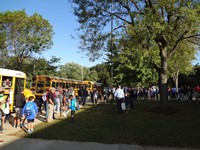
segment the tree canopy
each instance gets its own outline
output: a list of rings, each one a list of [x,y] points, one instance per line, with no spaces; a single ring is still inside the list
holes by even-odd
[[[190,43],[195,49],[199,46],[200,33],[200,2],[197,0],[142,0],[111,0],[99,1],[87,0],[89,1],[81,0],[70,0],[74,5],[74,13],[78,18],[80,25],[80,37],[82,44],[82,49],[88,51],[89,56],[94,59],[99,57],[105,49],[105,45],[110,37],[111,33],[117,39],[121,39],[122,36],[127,35],[127,40],[133,42],[137,49],[146,54],[146,58],[158,73],[158,80],[161,100],[160,101],[160,105],[162,109],[167,109],[167,91],[168,69],[168,62],[180,49],[178,48],[180,44],[185,41]],[[108,30],[107,27],[113,22],[114,27],[112,31]]]
[[[84,80],[97,81],[98,79],[98,75],[96,71],[97,70],[90,70],[89,68],[82,66],[79,64],[72,62],[68,63],[67,63],[61,66],[59,71],[58,72],[57,76],[64,78],[66,78],[78,80]]]
[[[40,54],[51,47],[53,43],[52,41],[53,31],[52,27],[49,22],[40,15],[36,13],[31,16],[28,16],[25,11],[26,10],[18,10],[20,11],[15,11],[11,12],[9,11],[0,13],[0,49],[1,53],[0,54],[1,66],[9,68],[18,70],[21,68],[23,68],[23,64],[26,59],[30,59],[34,57],[36,53],[37,54]]]

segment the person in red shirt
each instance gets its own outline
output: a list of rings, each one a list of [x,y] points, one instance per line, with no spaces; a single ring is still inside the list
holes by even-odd
[[[197,104],[199,102],[200,94],[200,88],[198,84],[197,87],[194,88],[195,96]]]

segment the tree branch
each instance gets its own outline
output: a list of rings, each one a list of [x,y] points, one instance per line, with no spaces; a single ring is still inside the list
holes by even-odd
[[[185,39],[195,38],[200,39],[200,34],[194,34],[196,35],[192,35],[185,37],[181,38],[184,40]]]
[[[145,0],[147,5],[147,2],[152,9],[153,7],[151,0]]]
[[[176,41],[171,51],[169,52],[167,53],[169,54],[167,54],[169,58],[173,55],[176,50],[177,47],[180,42],[180,41],[184,40],[184,36],[190,31],[188,30],[186,30]]]
[[[131,0],[131,1],[134,5],[136,9],[141,13],[139,14],[143,14],[143,13],[140,9],[138,5],[137,5],[135,1]]]
[[[131,22],[125,19],[118,15],[116,14],[120,14],[119,13],[108,11],[108,10],[101,7],[96,3],[96,7],[97,7],[101,10],[107,13],[111,16],[113,16],[125,22],[130,25],[132,25],[133,22]],[[133,13],[137,13],[139,12],[135,12]],[[132,21],[133,21],[133,20],[132,19]]]

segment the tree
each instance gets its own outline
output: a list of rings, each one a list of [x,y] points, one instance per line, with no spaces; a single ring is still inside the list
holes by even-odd
[[[98,74],[96,70],[92,70],[88,69],[88,72],[89,70],[87,77],[86,75],[87,79],[86,77],[85,80],[94,81],[98,81],[99,79]]]
[[[0,56],[1,66],[6,68],[8,63],[9,64],[8,68],[12,69],[21,70],[21,67],[22,69],[24,64],[23,64],[26,59],[30,59],[34,57],[35,54],[40,54],[47,49],[51,47],[53,43],[52,40],[53,31],[52,27],[47,20],[43,19],[42,16],[36,13],[32,16],[28,16],[25,12],[25,10],[19,10],[21,11],[16,11],[12,12],[8,11],[4,13],[0,13],[0,52],[1,50]]]
[[[97,64],[97,65],[90,68],[91,71],[93,71],[93,70],[98,73],[98,77],[97,80],[91,80],[93,81],[97,81],[103,84],[105,87],[110,85],[110,65],[107,63],[103,63],[101,64]]]
[[[22,70],[26,73],[27,77],[27,81],[28,81],[27,85],[29,88],[32,81],[32,77],[36,75],[42,75],[57,76],[57,71],[59,67],[59,64],[60,58],[57,58],[53,56],[52,57],[48,62],[45,58],[33,58],[25,59],[23,64],[22,68],[19,68]]]
[[[74,5],[74,13],[78,18],[80,25],[81,34],[80,36],[82,43],[82,49],[87,50],[89,55],[100,54],[104,49],[104,45],[107,39],[110,38],[110,32],[105,32],[106,25],[110,23],[112,18],[115,26],[112,32],[115,36],[116,39],[120,32],[126,31],[132,41],[137,45],[139,50],[143,51],[148,54],[149,61],[158,73],[160,94],[160,108],[163,110],[167,109],[167,104],[168,98],[167,91],[168,69],[168,61],[178,50],[179,43],[186,41],[195,44],[199,44],[200,34],[199,35],[200,23],[200,2],[196,0],[187,1],[171,0],[156,1],[154,0],[114,0],[97,1],[89,0],[88,1],[82,0],[71,0]],[[99,55],[94,55],[97,57],[91,57],[94,58],[99,57]]]
[[[168,63],[169,64],[168,66],[169,76],[174,80],[177,91],[178,91],[178,80],[179,74],[186,75],[188,75],[194,72],[194,68],[192,64],[192,61],[193,59],[194,61],[196,52],[193,46],[192,48],[190,44],[185,42],[186,43],[180,43],[179,47],[177,48],[179,49],[176,54],[174,54]]]
[[[127,37],[121,37],[121,39],[117,42],[113,41],[112,57],[111,55],[111,49],[109,45],[108,52],[108,60],[111,60],[111,56],[113,61],[114,71],[114,83],[115,83],[122,85],[138,85],[148,86],[156,83],[157,81],[157,74],[155,70],[151,65],[147,58],[146,54],[139,50],[137,46],[136,47],[132,41],[133,40],[127,40]]]
[[[60,71],[59,69],[57,76],[65,78],[73,79],[78,80],[87,80],[96,81],[98,79],[98,75],[96,71],[91,71],[89,68],[82,66],[79,64],[72,62],[68,63],[67,63],[60,67]]]
[[[72,62],[71,63],[67,63],[61,66],[59,70],[58,75],[60,77],[72,79],[81,80],[82,78],[82,66],[76,63]]]

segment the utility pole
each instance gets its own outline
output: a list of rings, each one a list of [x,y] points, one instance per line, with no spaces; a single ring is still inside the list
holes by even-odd
[[[113,0],[112,0],[111,5],[111,61],[110,59],[111,63],[111,68],[110,77],[111,87],[113,87],[113,13],[112,15],[113,11]]]

